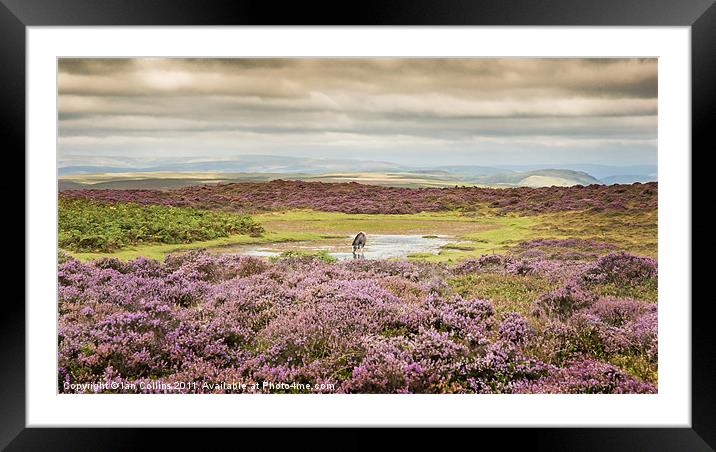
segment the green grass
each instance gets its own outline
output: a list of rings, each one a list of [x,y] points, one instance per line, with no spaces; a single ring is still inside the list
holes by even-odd
[[[530,216],[498,215],[493,209],[483,208],[476,212],[429,212],[414,214],[353,214],[299,210],[257,214],[252,217],[266,232],[262,237],[251,237],[247,234],[231,234],[180,244],[154,243],[135,243],[110,252],[84,251],[75,250],[72,254],[81,259],[109,256],[130,259],[141,255],[161,259],[169,252],[186,249],[246,244],[254,244],[296,241],[312,241],[319,242],[344,237],[362,230],[369,234],[414,234],[428,237],[440,235],[454,237],[454,241],[444,246],[438,254],[426,253],[413,253],[408,258],[441,262],[454,262],[487,254],[506,253],[522,241],[540,238],[586,238],[611,243],[632,253],[657,257],[657,211],[593,212],[561,212]],[[638,298],[651,299],[656,290],[642,288],[646,295],[642,294]],[[233,215],[216,211],[216,215]]]
[[[452,289],[464,298],[478,298],[491,300],[498,314],[512,311],[517,312],[529,318],[531,314],[532,303],[539,295],[557,287],[554,283],[533,275],[524,275],[526,276],[493,273],[474,273],[449,279],[448,282]]]
[[[471,245],[472,244],[454,243],[450,243],[448,244],[441,247],[441,248],[445,250],[471,251],[475,251],[476,247]]]
[[[589,288],[594,292],[604,296],[609,296],[629,298],[633,298],[652,302],[656,302],[658,298],[658,283],[656,277],[648,280],[628,285],[610,283],[595,285]]]
[[[130,246],[151,243],[174,244],[183,244],[220,238],[236,234],[260,236],[264,229],[249,216],[230,213],[154,205],[144,206],[132,203],[105,203],[82,199],[59,197],[58,215],[58,243],[60,248],[77,252],[113,252]]]
[[[647,358],[641,355],[625,354],[614,354],[609,357],[608,360],[611,364],[621,368],[628,373],[637,378],[648,381],[654,384],[658,384],[658,364],[654,362],[650,362]]]
[[[457,241],[443,246],[439,254],[421,255],[408,256],[437,262],[453,262],[469,258],[478,257],[485,254],[504,253],[520,241],[527,240],[533,237],[533,229],[540,221],[538,217],[502,216],[481,216],[471,219],[483,227],[456,235]]]
[[[617,245],[621,249],[637,254],[656,258],[658,241],[658,210],[639,210],[634,211],[600,212],[578,211],[560,212],[540,215],[538,224],[534,226],[534,238],[577,238],[592,239]]]
[[[426,212],[414,214],[350,214],[335,212],[319,212],[308,210],[298,210],[260,214],[254,217],[266,230],[284,232],[309,230],[320,234],[335,233],[353,234],[361,230],[369,234],[419,234],[423,236],[445,235],[454,237],[459,241],[445,245],[439,254],[425,253],[415,253],[407,256],[412,259],[450,262],[497,252],[503,252],[518,242],[532,237],[532,229],[539,221],[539,217],[499,216],[487,208],[477,212],[465,213],[456,211],[446,212]]]
[[[484,225],[481,229],[464,234],[456,235],[459,241],[444,246],[438,255],[415,255],[410,257],[435,261],[455,261],[487,254],[509,252],[512,247],[522,241],[540,238],[558,239],[575,238],[591,239],[614,244],[618,248],[637,254],[657,258],[657,210],[645,211],[603,212],[575,211],[551,213],[532,216],[512,216],[482,215],[473,220]]]
[[[367,233],[386,234],[453,235],[475,233],[493,227],[494,223],[490,217],[484,214],[477,214],[469,215],[458,212],[426,212],[414,214],[349,214],[338,212],[326,212],[307,210],[292,210],[286,211],[257,214],[252,217],[268,231],[309,231],[321,234],[354,234],[361,230]]]

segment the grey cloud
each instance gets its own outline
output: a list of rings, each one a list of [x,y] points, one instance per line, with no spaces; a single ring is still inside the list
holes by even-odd
[[[618,157],[626,147],[649,162],[656,156],[657,59],[402,59],[398,58],[354,59],[314,58],[308,59],[244,58],[240,59],[59,59],[59,160],[92,152],[105,159],[112,152],[129,152],[144,159],[172,147],[197,158],[211,158],[229,152],[307,152],[316,147],[327,156],[336,150],[383,149],[390,153],[404,152],[405,148],[449,152],[457,159],[470,149],[516,155],[517,149],[542,153],[544,160],[563,153],[566,146],[584,150],[571,155],[589,162]]]
[[[81,94],[114,93],[118,95],[141,95],[151,91],[153,95],[243,94],[247,84],[261,86],[254,93],[266,96],[304,95],[313,90],[353,89],[371,93],[408,93],[438,91],[476,98],[514,94],[523,95],[557,92],[576,94],[598,93],[603,96],[622,97],[656,97],[656,60],[616,59],[591,60],[575,59],[402,59],[389,58],[373,59],[245,59],[232,59],[62,59],[59,63],[61,92]],[[161,89],[146,77],[147,73],[167,76],[166,87]],[[183,74],[193,78],[190,83],[171,83],[171,77]]]

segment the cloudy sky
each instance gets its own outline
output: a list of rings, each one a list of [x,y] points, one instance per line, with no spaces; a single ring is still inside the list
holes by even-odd
[[[228,160],[247,154],[261,154],[377,160],[424,166],[448,164],[486,165],[584,163],[619,165],[655,164],[657,152],[657,59],[336,59],[59,59],[59,165],[154,165],[162,162]]]

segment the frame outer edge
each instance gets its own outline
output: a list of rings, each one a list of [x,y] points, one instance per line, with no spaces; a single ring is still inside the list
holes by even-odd
[[[150,2],[139,0],[0,0],[8,6],[22,22],[29,26],[82,25],[240,25],[373,25],[494,25],[643,26],[690,26],[709,6],[713,0],[577,0],[441,0],[394,0],[390,2],[378,0],[363,0],[354,7],[341,7],[325,2],[285,2],[279,9],[273,3],[256,0],[154,0]]]
[[[25,25],[55,25],[92,24],[94,19],[107,23],[142,23],[135,14],[115,19],[102,18],[95,13],[57,16],[37,15],[27,11],[43,1],[27,0],[25,3],[3,0],[0,4],[0,57],[3,61],[2,78],[4,86],[0,93],[0,104],[6,108],[0,110],[0,136],[22,147],[24,157],[25,125]],[[0,448],[4,448],[18,434],[26,440],[29,433],[48,434],[38,429],[23,431],[25,424],[25,405],[24,306],[7,306],[8,310],[1,320],[0,341],[4,365],[0,375],[4,384],[0,386]],[[713,105],[716,101],[716,45],[716,7],[712,1],[692,5],[692,9],[703,11],[703,3],[711,4],[692,24],[692,93],[699,93],[692,97],[692,149],[705,148],[710,137],[709,128],[714,121]],[[692,304],[693,332],[692,343],[693,393],[698,396],[692,398],[693,432],[699,435],[707,448],[716,444],[714,411],[716,386],[716,370],[710,345],[713,341],[713,330],[705,304]],[[77,436],[81,433],[101,432],[101,428],[82,431],[76,428],[77,435],[69,434],[64,438]],[[662,20],[655,21],[671,25],[674,20],[661,16]],[[618,25],[607,20],[598,20],[606,25]],[[164,17],[154,22],[173,22]],[[50,7],[43,9],[45,13],[53,13]],[[5,3],[11,3],[15,6],[10,10]],[[653,26],[654,14],[649,14]],[[684,433],[690,429],[675,429]],[[22,166],[24,175],[25,167],[23,158]],[[62,7],[71,10],[65,3]],[[18,18],[12,11],[19,12]],[[473,20],[468,13],[467,20]],[[557,18],[556,22],[566,22]],[[439,21],[446,21],[444,16]]]
[[[702,167],[693,167],[693,156],[698,153],[702,158],[713,150],[713,125],[716,120],[716,29],[716,3],[710,6],[693,24],[691,30],[692,100],[692,181],[701,179],[694,177],[693,168],[699,168],[700,173],[706,170]],[[713,351],[714,336],[713,317],[710,313],[711,297],[700,297],[695,302],[693,294],[691,298],[692,315],[692,428],[712,447],[716,447],[716,364]],[[701,276],[697,281],[709,281],[708,268],[693,265],[693,244],[692,248],[692,283],[697,270]],[[692,213],[694,205],[706,206],[711,201],[705,200],[697,205],[692,198]],[[702,232],[699,228],[694,230],[692,218],[692,232]],[[692,197],[700,192],[692,190]],[[701,235],[705,237],[708,231],[704,230]]]
[[[22,188],[24,194],[25,165],[25,26],[5,5],[0,4],[0,92],[0,136],[5,156],[13,159],[11,164],[8,159],[5,166],[15,175],[23,178]],[[11,291],[6,292],[3,305],[3,313],[0,317],[0,352],[2,367],[0,367],[0,449],[8,444],[25,426],[25,285],[20,285],[8,272],[2,281],[21,288],[22,297],[10,295]],[[23,212],[22,220],[24,244],[27,238],[25,234],[25,197],[11,195],[4,199],[12,204],[19,211]],[[10,263],[13,272],[25,272],[25,257],[22,257],[22,266]],[[20,229],[16,222],[15,233]],[[19,239],[14,245],[19,248]],[[9,214],[12,210],[6,208]]]

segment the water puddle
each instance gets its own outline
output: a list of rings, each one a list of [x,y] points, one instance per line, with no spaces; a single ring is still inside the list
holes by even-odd
[[[426,253],[437,254],[442,246],[452,241],[449,236],[396,235],[376,234],[367,235],[367,241],[363,252],[356,256],[352,253],[351,244],[354,236],[348,236],[344,238],[315,241],[289,242],[249,245],[238,245],[217,247],[209,250],[211,252],[226,254],[237,254],[268,257],[277,256],[284,252],[290,251],[303,252],[312,252],[323,251],[338,259],[351,259],[355,258],[376,259],[402,258],[415,253]]]

